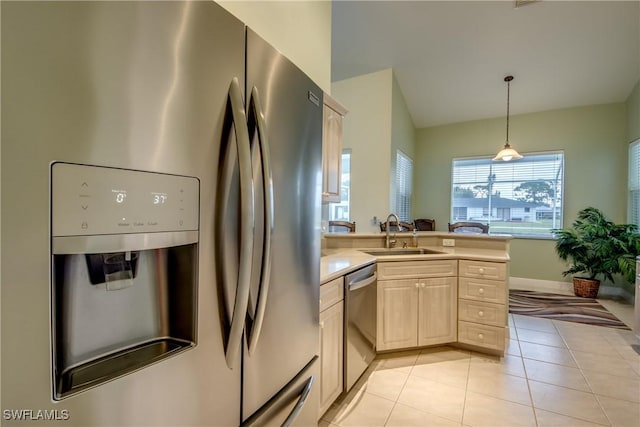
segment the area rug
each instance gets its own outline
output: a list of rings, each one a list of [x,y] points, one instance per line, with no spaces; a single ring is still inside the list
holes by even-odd
[[[594,299],[524,290],[509,290],[509,312],[515,314],[545,318],[553,320],[559,320],[629,330],[627,326]]]

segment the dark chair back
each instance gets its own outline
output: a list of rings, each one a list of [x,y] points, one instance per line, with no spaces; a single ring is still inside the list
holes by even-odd
[[[402,221],[399,222],[399,226],[395,221],[390,221],[390,231],[397,232],[412,232],[415,228],[414,224],[408,222]],[[386,222],[381,221],[379,222],[381,232],[386,232]]]
[[[356,231],[356,224],[354,220],[354,222],[342,221],[329,221],[329,232],[350,232],[352,233]]]
[[[424,219],[420,218],[422,219],[415,219],[414,222],[417,231],[435,231],[435,220],[433,219]]]
[[[489,230],[489,225],[477,222],[455,222],[457,223],[449,224],[449,231],[457,233],[467,233],[488,234]]]

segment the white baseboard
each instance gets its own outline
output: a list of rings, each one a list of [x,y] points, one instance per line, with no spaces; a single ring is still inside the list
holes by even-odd
[[[574,295],[572,282],[555,281],[543,280],[519,277],[509,277],[509,289],[530,290],[568,295]],[[621,298],[633,304],[634,296],[621,287],[601,285],[598,294],[598,298]]]
[[[555,281],[543,280],[519,277],[509,277],[509,289],[529,290],[533,290],[542,292],[546,292],[569,295],[573,295],[573,285],[569,282]]]

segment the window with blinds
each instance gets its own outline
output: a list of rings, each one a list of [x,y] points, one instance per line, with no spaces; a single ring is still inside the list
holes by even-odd
[[[452,163],[451,222],[468,221],[484,223],[490,225],[490,233],[510,234],[519,237],[552,238],[551,229],[562,228],[564,165],[564,153],[560,152],[527,153],[523,159],[509,162],[496,162],[489,158],[476,158],[454,159]]]
[[[337,203],[329,203],[329,214],[328,219],[331,220],[350,221],[350,214],[349,210],[350,206],[350,169],[351,149],[342,149],[341,166],[341,200]]]
[[[398,216],[401,221],[411,221],[412,201],[412,190],[413,168],[413,160],[400,150],[397,150],[396,161],[395,207],[394,211]]]
[[[629,145],[628,165],[628,218],[627,222],[640,226],[640,138]]]

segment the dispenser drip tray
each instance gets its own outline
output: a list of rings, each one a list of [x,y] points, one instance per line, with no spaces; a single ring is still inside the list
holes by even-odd
[[[171,338],[161,338],[118,351],[68,369],[61,373],[57,390],[59,391],[57,398],[62,398],[98,384],[103,383],[139,369],[163,359],[185,349],[192,347],[193,342]]]

